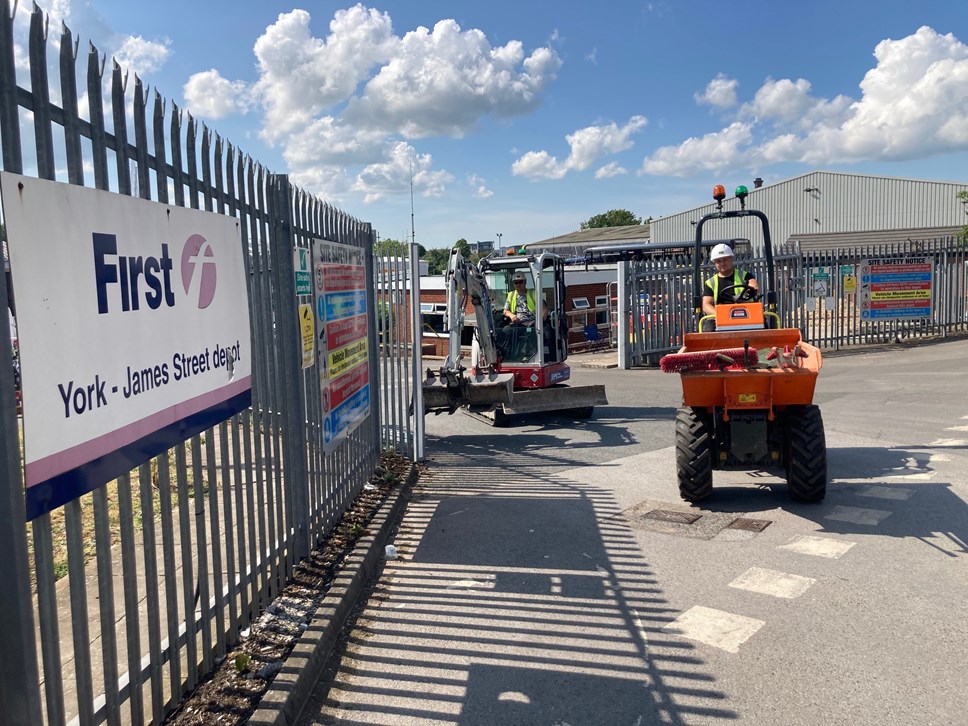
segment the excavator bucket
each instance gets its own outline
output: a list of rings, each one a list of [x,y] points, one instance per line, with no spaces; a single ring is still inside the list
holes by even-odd
[[[541,389],[520,390],[515,392],[510,403],[504,405],[504,414],[520,414],[573,409],[590,409],[595,406],[608,404],[604,386],[600,385],[591,385],[587,386],[564,386]]]
[[[423,384],[424,413],[436,413],[445,412],[452,413],[462,406],[506,406],[511,403],[513,394],[513,374],[455,375],[443,369],[439,375],[429,374]]]

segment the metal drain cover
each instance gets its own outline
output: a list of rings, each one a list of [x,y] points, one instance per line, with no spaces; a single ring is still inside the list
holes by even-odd
[[[745,518],[738,518],[728,525],[727,529],[741,530],[758,533],[764,531],[772,522],[768,520]]]
[[[702,515],[686,512],[671,510],[654,509],[642,515],[645,518],[668,522],[687,524],[692,524],[701,518]]]

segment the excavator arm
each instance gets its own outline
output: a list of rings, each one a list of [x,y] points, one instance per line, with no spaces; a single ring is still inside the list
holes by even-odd
[[[479,269],[463,257],[458,248],[454,248],[451,252],[445,277],[447,288],[447,327],[449,334],[449,352],[444,366],[453,369],[459,368],[461,332],[464,328],[466,304],[469,299],[474,310],[477,324],[475,332],[483,355],[483,364],[479,367],[491,371],[498,362],[498,351],[490,295],[486,281]]]
[[[446,329],[448,333],[448,353],[442,366],[436,371],[428,368],[423,384],[424,412],[452,413],[462,406],[474,406],[510,404],[513,393],[513,375],[496,373],[495,368],[499,361],[499,356],[489,289],[481,271],[462,255],[458,247],[451,250],[445,279],[447,298]],[[483,356],[474,370],[464,368],[461,348],[461,336],[465,322],[465,313],[468,299],[474,310],[477,324],[474,330]]]

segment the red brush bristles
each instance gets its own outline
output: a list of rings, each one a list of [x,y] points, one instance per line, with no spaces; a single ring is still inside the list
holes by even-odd
[[[758,363],[758,357],[755,349],[734,348],[730,349],[677,353],[669,354],[660,359],[660,369],[665,372],[681,372],[710,370],[743,369]]]

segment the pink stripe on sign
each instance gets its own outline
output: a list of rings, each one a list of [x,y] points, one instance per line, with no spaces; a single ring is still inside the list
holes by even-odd
[[[28,488],[127,445],[187,417],[223,402],[251,388],[251,375],[223,387],[172,406],[133,423],[65,450],[26,464],[25,469],[25,483]]]

